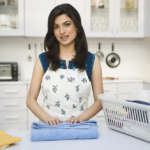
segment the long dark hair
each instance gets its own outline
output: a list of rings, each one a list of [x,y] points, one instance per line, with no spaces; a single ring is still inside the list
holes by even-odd
[[[75,48],[76,54],[74,59],[73,60],[74,63],[76,68],[80,68],[78,69],[83,70],[85,69],[85,63],[88,53],[88,48],[84,30],[81,23],[81,19],[79,14],[78,11],[71,5],[66,3],[57,6],[53,9],[49,15],[48,20],[48,30],[44,40],[44,49],[46,52],[47,59],[49,64],[51,64],[50,67],[52,70],[56,70],[60,67],[59,50],[59,44],[54,34],[54,22],[56,17],[60,15],[65,14],[69,17],[71,18],[77,29],[77,35],[75,39]]]

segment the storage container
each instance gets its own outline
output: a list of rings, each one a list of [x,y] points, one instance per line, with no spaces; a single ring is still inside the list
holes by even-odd
[[[104,114],[107,126],[110,128],[132,136],[136,137],[145,141],[150,142],[150,91],[133,91],[135,92],[130,91],[132,92],[116,93],[107,93],[101,94],[100,93],[99,98],[102,102]]]

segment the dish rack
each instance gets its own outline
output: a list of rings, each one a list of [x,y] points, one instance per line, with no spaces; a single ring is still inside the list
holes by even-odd
[[[107,94],[103,94],[99,95],[99,98],[102,102],[104,114],[107,126],[112,129],[130,135],[148,142],[150,142],[150,105],[140,104],[136,102],[136,103],[132,101],[134,96],[129,97],[130,94],[125,94],[121,95],[121,93],[117,94],[111,93],[105,93]]]

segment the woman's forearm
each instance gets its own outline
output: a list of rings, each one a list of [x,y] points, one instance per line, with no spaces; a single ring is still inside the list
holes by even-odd
[[[37,102],[36,100],[32,99],[33,100],[28,101],[30,100],[27,100],[27,104],[26,104],[28,108],[32,111],[33,115],[34,113],[36,117],[37,116],[41,121],[46,122],[47,118],[51,116],[45,111],[43,109]]]
[[[79,114],[80,121],[84,121],[88,120],[92,117],[98,112],[102,109],[102,105],[100,100],[97,100],[93,103],[95,104],[93,104],[86,110],[80,115]]]

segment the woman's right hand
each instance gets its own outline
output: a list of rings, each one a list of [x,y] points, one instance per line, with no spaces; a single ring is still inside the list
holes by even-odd
[[[60,119],[56,117],[49,116],[47,117],[46,118],[44,122],[50,125],[56,125],[61,123],[61,120]]]

